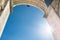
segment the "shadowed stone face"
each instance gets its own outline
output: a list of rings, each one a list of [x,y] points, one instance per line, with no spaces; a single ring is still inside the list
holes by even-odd
[[[30,5],[27,5],[27,7],[30,7]]]
[[[51,5],[51,4],[53,0],[44,0],[47,6]]]
[[[7,4],[7,0],[0,0],[0,14],[2,12]]]

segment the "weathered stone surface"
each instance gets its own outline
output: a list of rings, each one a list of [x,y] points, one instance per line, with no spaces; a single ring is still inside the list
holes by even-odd
[[[55,40],[60,40],[60,20],[58,16],[52,7],[49,7],[50,9],[49,13],[47,18],[46,18],[48,22],[52,28],[53,29],[53,33]]]
[[[43,0],[13,0],[13,5],[20,4],[24,4],[22,3],[26,4],[35,6],[42,9],[44,12],[46,11],[47,7]]]
[[[54,10],[55,10],[56,14],[60,17],[60,13],[59,12],[60,8],[59,4],[60,6],[60,0],[54,0],[52,4],[51,5]]]
[[[3,31],[7,20],[10,13],[10,5],[9,1],[8,1],[6,6],[0,17],[0,38],[1,36]]]

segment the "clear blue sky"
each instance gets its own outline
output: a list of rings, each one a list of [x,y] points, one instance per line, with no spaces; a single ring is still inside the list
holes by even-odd
[[[17,5],[19,6],[15,6],[13,9],[13,11],[10,15],[6,25],[2,36],[0,40],[53,40],[53,36],[52,33],[48,33],[47,28],[48,30],[49,26],[45,18],[43,18],[44,13],[39,9],[36,8],[32,6],[28,7],[25,5]]]

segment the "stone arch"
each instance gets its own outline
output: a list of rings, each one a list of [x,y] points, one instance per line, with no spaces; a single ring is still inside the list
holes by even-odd
[[[12,5],[15,6],[13,5],[25,4],[33,6],[39,9],[43,10],[44,13],[46,13],[47,7],[44,1],[45,0],[19,0],[21,1],[17,0],[12,0],[11,3],[12,4],[11,7]]]

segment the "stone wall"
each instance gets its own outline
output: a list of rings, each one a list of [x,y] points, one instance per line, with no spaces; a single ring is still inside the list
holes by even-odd
[[[8,1],[7,4],[0,17],[0,38],[2,34],[5,26],[7,20],[10,13],[10,1]]]

